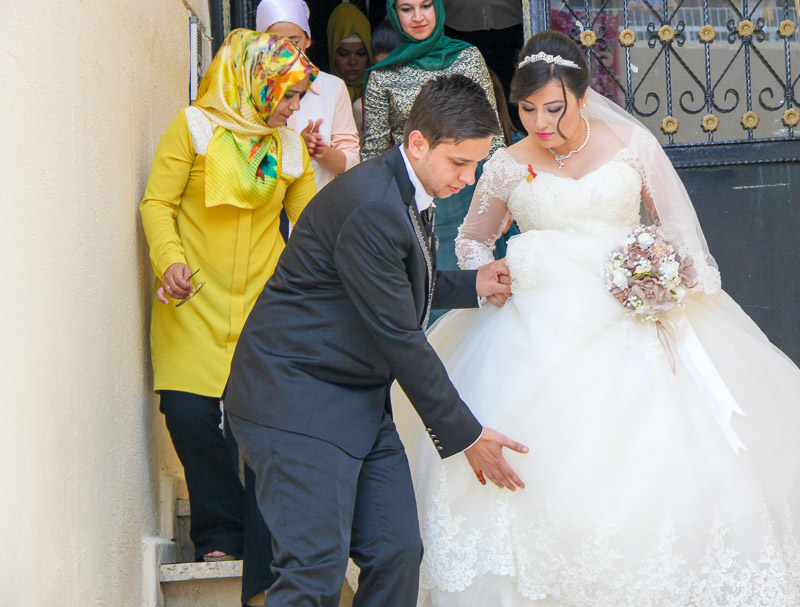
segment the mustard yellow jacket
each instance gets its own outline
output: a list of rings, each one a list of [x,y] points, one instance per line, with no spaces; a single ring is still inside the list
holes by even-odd
[[[284,207],[291,222],[295,223],[306,205],[316,192],[313,167],[302,140],[294,149],[302,156],[302,174],[296,178],[283,172],[271,200],[257,209],[241,209],[228,205],[206,208],[204,202],[204,178],[205,156],[196,154],[185,111],[181,110],[163,135],[157,149],[140,209],[145,233],[150,249],[150,258],[157,277],[154,289],[158,288],[165,271],[174,263],[183,263],[200,272],[192,279],[194,284],[205,283],[201,291],[183,306],[166,305],[153,298],[150,338],[155,390],[170,389],[219,398],[225,387],[235,346],[246,318],[275,267],[284,245],[279,229],[279,214]],[[299,137],[287,130],[287,137]]]

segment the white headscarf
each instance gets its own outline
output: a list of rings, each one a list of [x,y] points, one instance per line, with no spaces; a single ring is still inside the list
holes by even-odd
[[[310,39],[311,37],[308,19],[310,15],[310,11],[304,0],[262,0],[257,7],[256,20],[256,30],[260,32],[265,32],[267,28],[276,23],[281,22],[286,22],[294,24],[301,28]]]

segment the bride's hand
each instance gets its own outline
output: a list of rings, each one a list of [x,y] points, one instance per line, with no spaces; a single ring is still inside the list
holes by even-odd
[[[528,453],[527,447],[510,439],[497,431],[485,427],[478,441],[464,452],[479,481],[485,485],[487,478],[500,488],[507,488],[514,492],[517,487],[524,488],[524,484],[503,457],[501,448],[505,447],[520,453]]]

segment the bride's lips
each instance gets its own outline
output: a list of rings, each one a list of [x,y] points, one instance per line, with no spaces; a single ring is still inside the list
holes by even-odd
[[[537,131],[536,136],[543,140],[548,140],[551,136],[552,138],[553,133],[538,133]]]

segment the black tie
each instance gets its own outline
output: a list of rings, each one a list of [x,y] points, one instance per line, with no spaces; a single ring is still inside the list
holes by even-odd
[[[423,227],[428,238],[430,238],[432,234],[432,212],[430,206],[420,212]]]

